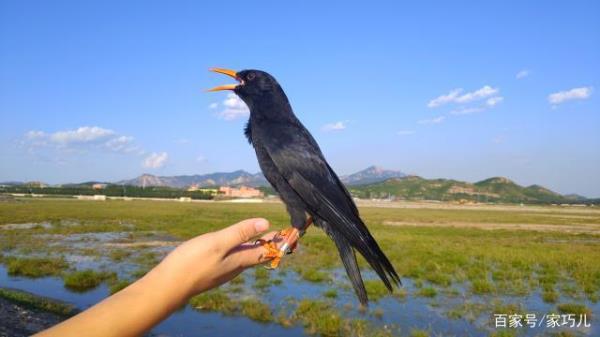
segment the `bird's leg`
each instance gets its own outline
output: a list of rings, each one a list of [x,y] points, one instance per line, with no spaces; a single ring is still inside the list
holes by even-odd
[[[268,241],[261,239],[257,240],[268,252],[263,256],[268,259],[272,258],[268,269],[276,269],[281,261],[281,258],[286,254],[292,253],[296,248],[298,239],[303,236],[306,230],[313,222],[312,217],[309,217],[306,222],[303,228],[300,230],[294,227],[284,229],[276,234],[273,240]],[[279,247],[274,241],[279,241],[283,241]]]
[[[305,233],[308,227],[313,223],[313,219],[309,216],[306,221],[303,227],[299,230],[294,227],[288,228],[281,231],[279,235],[284,238],[284,246],[286,242],[288,244],[288,248],[286,251],[287,254],[291,254],[296,250],[299,238],[301,238]]]

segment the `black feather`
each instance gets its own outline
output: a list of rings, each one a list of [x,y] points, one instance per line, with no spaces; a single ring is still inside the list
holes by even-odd
[[[291,217],[292,225],[299,228],[305,224],[306,212],[314,217],[316,225],[324,229],[335,243],[356,293],[361,303],[366,304],[368,299],[356,260],[355,250],[361,254],[376,272],[388,289],[392,292],[392,284],[399,285],[400,279],[394,268],[366,227],[350,194],[326,161],[318,145],[310,133],[295,116],[285,94],[275,79],[265,72],[254,70],[247,70],[237,73],[238,78],[248,79],[234,90],[246,103],[252,112],[244,133],[255,149],[261,170],[267,179],[279,193]],[[253,73],[252,79],[246,77],[248,73]]]
[[[362,279],[355,252],[348,241],[338,232],[331,229],[327,223],[321,219],[315,218],[314,220],[316,225],[323,229],[332,239],[336,245],[348,276],[352,284],[358,298],[362,305],[367,306],[368,304],[368,296]]]
[[[248,121],[244,129],[244,133],[246,137],[248,142],[252,145],[252,133],[250,121]]]

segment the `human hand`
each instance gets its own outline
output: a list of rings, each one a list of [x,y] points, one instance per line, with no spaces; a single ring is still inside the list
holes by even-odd
[[[265,251],[263,247],[248,241],[269,228],[269,223],[266,219],[256,218],[244,220],[238,223],[218,231],[204,234],[184,242],[173,251],[154,269],[149,273],[167,273],[175,278],[174,283],[183,288],[188,298],[196,294],[218,286],[229,281],[247,268],[268,261],[264,257]],[[270,232],[261,238],[267,240],[273,238],[276,232]]]
[[[38,336],[52,336],[71,337],[80,336],[82,331],[86,331],[86,336],[120,336],[137,336],[141,335],[183,305],[191,296],[225,283],[247,268],[266,261],[264,258],[265,250],[262,246],[246,242],[269,228],[268,220],[258,218],[245,220],[219,231],[201,235],[185,242],[172,251],[161,263],[150,271],[146,275],[129,286],[81,313],[47,330],[40,332]],[[271,232],[262,237],[266,240],[272,239],[276,232]]]

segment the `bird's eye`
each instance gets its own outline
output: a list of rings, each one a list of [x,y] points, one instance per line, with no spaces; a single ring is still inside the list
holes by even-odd
[[[249,81],[254,79],[255,78],[255,74],[253,73],[249,73],[246,78],[248,79],[246,80],[250,80]]]

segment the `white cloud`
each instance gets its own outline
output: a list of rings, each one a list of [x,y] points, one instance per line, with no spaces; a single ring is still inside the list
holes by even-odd
[[[530,75],[530,71],[526,69],[524,69],[520,71],[515,75],[516,80],[517,79],[522,79]]]
[[[118,152],[129,153],[141,150],[138,146],[133,145],[134,138],[131,136],[118,136],[108,140],[104,144],[107,148],[113,151]]]
[[[207,158],[202,155],[198,155],[200,156],[197,156],[196,161],[199,162],[206,162],[207,160]]]
[[[504,100],[504,98],[500,96],[495,96],[486,100],[486,105],[491,107],[495,106]]]
[[[52,133],[36,130],[26,132],[20,143],[31,153],[37,153],[40,149],[55,150],[61,153],[85,153],[94,150],[101,150],[128,154],[131,153],[143,154],[144,152],[140,147],[134,144],[134,139],[132,136],[120,135],[112,130],[107,129],[96,126],[83,126],[76,129],[56,131]]]
[[[46,133],[42,131],[31,130],[33,131],[28,131],[25,135],[26,138],[29,139],[37,139],[44,138],[46,135]]]
[[[328,132],[331,131],[340,131],[346,129],[346,123],[343,121],[339,121],[337,122],[326,124],[322,127],[322,131]]]
[[[466,103],[494,95],[500,91],[496,88],[493,88],[487,85],[473,92],[470,92],[456,98],[456,102],[459,103]]]
[[[401,136],[405,136],[415,134],[415,131],[411,130],[401,130],[396,133]]]
[[[430,108],[438,107],[439,106],[455,101],[456,99],[463,90],[463,89],[459,88],[458,89],[454,89],[450,91],[447,95],[442,95],[430,101],[427,106]]]
[[[163,152],[159,153],[152,153],[147,157],[146,157],[142,163],[143,168],[148,168],[155,169],[160,168],[165,165],[168,158],[168,154],[166,152]]]
[[[449,112],[452,115],[467,115],[484,111],[489,108],[491,108],[495,106],[505,99],[501,96],[494,96],[485,100],[484,104],[479,104],[479,106],[462,106]]]
[[[451,90],[448,94],[440,96],[431,100],[427,105],[429,108],[433,108],[444,105],[449,103],[464,104],[491,96],[495,95],[499,92],[499,88],[494,88],[488,85],[486,85],[481,88],[477,90],[460,95],[463,91],[463,88],[459,88]]]
[[[114,131],[95,126],[91,127],[87,126],[84,126],[74,130],[59,131],[52,134],[49,137],[52,142],[66,146],[70,144],[81,143],[85,143],[94,142],[100,140],[105,139],[115,134]]]
[[[581,87],[575,88],[569,90],[553,93],[548,96],[548,100],[550,104],[556,105],[571,100],[581,100],[586,99],[590,97],[592,93],[592,87]]]
[[[216,114],[220,117],[225,120],[234,120],[239,118],[248,116],[250,112],[247,106],[236,94],[229,92],[225,100],[219,104],[220,103],[212,103],[208,108],[217,109],[220,105],[223,109]]]
[[[480,107],[463,107],[450,111],[450,114],[455,115],[466,115],[483,111],[484,109]]]
[[[429,119],[424,119],[417,122],[420,124],[437,124],[442,123],[445,119],[447,117],[443,116],[439,116]]]

